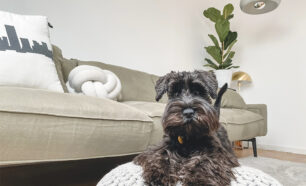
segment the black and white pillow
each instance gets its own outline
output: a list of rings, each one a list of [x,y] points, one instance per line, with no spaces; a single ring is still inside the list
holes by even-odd
[[[0,86],[17,86],[51,90],[52,91],[63,92],[63,90],[52,57],[52,49],[50,41],[48,23],[47,18],[43,16],[29,16],[21,15],[0,11]]]

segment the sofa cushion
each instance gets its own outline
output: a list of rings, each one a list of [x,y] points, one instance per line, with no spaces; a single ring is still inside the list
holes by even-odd
[[[62,70],[63,78],[62,78],[64,82],[67,82],[68,76],[71,70],[76,67],[80,65],[89,65],[96,66],[103,69],[109,70],[115,73],[119,78],[122,84],[122,101],[151,101],[151,102],[155,101],[155,91],[154,86],[159,77],[155,75],[151,74],[118,66],[104,63],[95,61],[82,61],[75,59],[68,59],[64,58],[59,48],[55,46],[52,48],[56,49],[54,54],[55,60],[61,62],[61,66]],[[165,103],[167,100],[167,96],[163,96],[160,102]],[[67,89],[66,84],[61,82],[64,88]]]
[[[242,97],[236,91],[229,89],[227,89],[227,90],[224,94],[222,98],[221,105],[222,108],[229,108],[246,109],[247,107],[247,106]]]
[[[221,108],[220,115],[220,121],[224,126],[228,132],[229,139],[232,141],[239,140],[248,139],[253,138],[257,136],[261,136],[265,135],[265,123],[264,118],[260,115],[256,113],[247,110],[237,109],[231,109]]]
[[[220,122],[227,124],[229,124],[242,125],[247,123],[256,121],[263,120],[263,117],[260,115],[253,112],[247,110],[237,109],[231,109],[221,108],[220,113]]]
[[[0,167],[4,165],[33,163],[41,162],[73,160],[120,156],[139,153],[145,150],[148,146],[152,129],[152,122],[143,121],[121,120],[110,120],[83,118],[67,117],[42,114],[38,114],[15,112],[6,112],[0,111]]]
[[[146,121],[153,122],[150,118],[142,112],[134,108],[128,106],[124,104],[107,99],[104,99],[74,94],[65,94],[48,91],[32,89],[28,88],[8,87],[0,87],[0,111],[16,112],[21,113],[44,114],[58,116],[81,118],[101,119],[118,120],[127,120]]]
[[[54,45],[52,45],[53,55],[53,60],[56,66],[56,68],[60,82],[63,88],[65,93],[68,93],[68,90],[64,79],[62,67],[62,62],[63,58],[61,49]]]
[[[220,113],[220,122],[234,124],[244,124],[250,122],[261,120],[263,120],[262,116],[253,112],[247,110],[237,109],[233,109],[221,108]],[[123,102],[123,103],[133,107],[143,112],[152,118],[155,117],[160,117],[162,116],[165,109],[166,104],[160,103],[149,102],[133,101],[126,101],[128,102]]]
[[[0,165],[32,163],[34,162],[67,160],[84,159],[113,156],[118,156],[139,153],[146,149],[149,143],[153,126],[152,119],[142,112],[131,106],[106,99],[100,99],[78,95],[72,95],[39,90],[22,88],[0,87]]]
[[[220,122],[224,125],[228,132],[229,138],[232,140],[236,140],[247,139],[247,137],[256,137],[254,136],[262,135],[265,127],[264,123],[264,118],[260,115],[253,112],[247,110],[237,109],[233,109],[221,108]],[[153,119],[153,129],[151,135],[149,144],[152,145],[159,143],[161,141],[163,134],[163,129],[161,123],[161,117],[163,114],[165,108],[165,104],[161,103],[147,102],[133,101],[123,102],[123,103],[140,110],[141,111]]]
[[[133,101],[125,101],[127,102],[123,102],[123,103],[133,107],[136,108],[152,118],[153,117],[161,117],[163,115],[165,108],[166,105],[162,103],[151,102]]]
[[[123,103],[133,107],[140,110],[153,119],[153,128],[150,139],[149,144],[149,145],[153,145],[157,144],[162,140],[163,132],[163,128],[161,122],[161,116],[162,116],[166,105],[162,103],[150,102],[130,101],[126,102],[123,102]]]

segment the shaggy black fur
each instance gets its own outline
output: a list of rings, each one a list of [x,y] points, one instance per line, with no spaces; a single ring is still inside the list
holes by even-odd
[[[232,170],[233,167],[239,166],[237,159],[232,151],[231,144],[228,138],[226,130],[219,124],[219,116],[221,99],[223,94],[227,89],[227,85],[223,86],[217,95],[217,83],[216,78],[213,72],[198,71],[192,72],[172,72],[160,78],[156,84],[156,100],[158,101],[164,93],[167,93],[169,100],[162,119],[163,128],[165,133],[161,144],[149,149],[135,158],[133,162],[143,167],[143,178],[148,185],[159,185],[163,186],[170,185],[175,185],[178,181],[185,185],[223,186],[230,185],[231,179],[235,179]],[[211,98],[216,100],[214,105],[211,104]]]

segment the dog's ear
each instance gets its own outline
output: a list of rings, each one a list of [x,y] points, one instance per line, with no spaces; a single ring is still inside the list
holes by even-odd
[[[205,87],[211,98],[216,99],[217,96],[218,84],[216,77],[213,71],[194,71],[198,74],[199,78],[201,78],[203,82],[206,86]]]
[[[167,92],[168,88],[168,84],[171,76],[174,72],[173,71],[169,73],[164,76],[160,77],[157,81],[155,86],[156,94],[156,98],[155,96],[156,101],[158,101],[162,98],[163,94],[165,94]]]

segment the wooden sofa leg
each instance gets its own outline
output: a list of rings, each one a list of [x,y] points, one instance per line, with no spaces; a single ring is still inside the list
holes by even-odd
[[[256,138],[252,138],[251,140],[253,149],[253,153],[254,157],[257,157],[257,149],[256,142]]]

